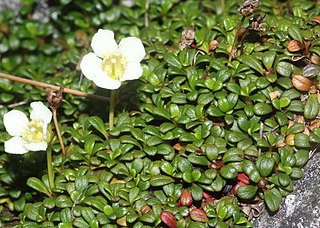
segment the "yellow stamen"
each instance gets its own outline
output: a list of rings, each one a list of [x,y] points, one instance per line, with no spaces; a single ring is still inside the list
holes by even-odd
[[[120,80],[120,79],[124,73],[127,62],[126,61],[121,55],[118,51],[117,51],[107,55],[103,58],[102,67],[103,65],[103,70],[107,72],[109,76],[116,80]]]
[[[29,143],[38,143],[46,140],[46,136],[44,134],[42,122],[33,120],[29,122],[27,126],[22,133],[22,138],[28,142]]]

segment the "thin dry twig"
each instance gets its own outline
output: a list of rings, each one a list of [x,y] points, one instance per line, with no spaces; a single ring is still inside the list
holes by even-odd
[[[31,85],[36,86],[42,87],[47,89],[48,88],[58,91],[60,90],[60,87],[46,83],[36,81],[20,77],[12,75],[6,74],[0,72],[0,78],[4,78],[9,80],[23,83]],[[109,98],[101,96],[89,94],[87,93],[75,90],[64,88],[64,93],[67,93],[92,99],[103,101],[109,101]]]
[[[57,119],[57,115],[56,115],[58,107],[60,106],[60,102],[62,101],[62,94],[64,90],[65,89],[61,88],[60,89],[58,93],[54,93],[51,88],[47,90],[47,97],[48,103],[49,103],[52,110],[53,118],[54,123],[56,131],[61,148],[62,152],[62,155],[65,156],[66,154],[65,149],[61,135],[60,129],[59,126]]]
[[[145,8],[145,12],[144,17],[145,27],[148,28],[149,26],[149,16],[148,12],[150,4],[150,0],[146,0]]]

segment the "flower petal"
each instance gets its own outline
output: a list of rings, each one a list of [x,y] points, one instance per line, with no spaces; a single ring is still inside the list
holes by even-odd
[[[30,105],[32,109],[30,113],[30,118],[33,120],[38,120],[42,122],[43,124],[47,124],[51,122],[52,117],[52,113],[51,112],[42,102],[38,101],[39,102],[32,102]]]
[[[104,71],[100,71],[96,76],[93,81],[97,86],[103,88],[112,90],[117,89],[121,86],[121,82],[112,78]]]
[[[20,137],[17,136],[13,137],[7,141],[4,142],[5,152],[13,154],[23,154],[28,152],[28,151],[24,146],[24,140]]]
[[[135,37],[128,37],[122,39],[119,44],[119,50],[122,56],[125,56],[128,62],[141,62],[145,55],[146,54],[145,51],[144,47],[140,39]]]
[[[3,121],[7,132],[12,136],[21,136],[22,132],[24,128],[28,123],[29,121],[27,117],[23,112],[16,110],[11,110],[11,111],[5,114],[4,113],[4,117]]]
[[[80,68],[85,77],[86,77],[90,80],[93,80],[97,72],[102,70],[102,59],[99,58],[92,52],[83,57],[80,64]]]
[[[142,76],[143,70],[140,63],[134,62],[129,62],[126,67],[125,71],[122,77],[121,76],[121,81],[132,80],[134,80],[140,78]]]
[[[41,142],[39,143],[32,143],[24,144],[25,148],[30,151],[45,151],[47,148],[47,143],[45,142]]]
[[[112,53],[118,50],[118,46],[114,38],[114,34],[111,30],[107,30],[99,29],[98,31],[92,38],[91,46],[94,52],[97,56],[102,58],[106,56],[107,54]]]

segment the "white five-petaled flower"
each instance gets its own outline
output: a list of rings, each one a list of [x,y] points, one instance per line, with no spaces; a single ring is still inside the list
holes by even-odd
[[[108,30],[99,29],[92,39],[91,45],[93,52],[86,54],[83,58],[80,64],[80,67],[84,76],[91,80],[99,87],[112,90],[117,89],[121,86],[122,81],[138,79],[142,74],[143,70],[140,64],[145,55],[145,50],[141,40],[135,37],[131,37],[123,38],[118,45],[114,38],[114,34],[112,31]]]
[[[27,117],[23,112],[16,110],[12,110],[5,114],[3,119],[4,125],[8,133],[13,137],[4,143],[5,148],[5,152],[15,154],[23,154],[29,151],[37,151],[46,150],[48,142],[50,141],[51,135],[51,131],[48,125],[51,121],[52,117],[51,111],[41,102],[32,102],[30,105],[32,109],[30,113],[30,117],[31,121],[29,121]]]

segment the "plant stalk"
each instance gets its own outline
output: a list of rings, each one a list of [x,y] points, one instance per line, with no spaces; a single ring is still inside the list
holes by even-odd
[[[23,83],[41,87],[46,88],[50,88],[54,90],[59,91],[61,87],[45,83],[32,80],[20,77],[2,73],[0,71],[0,78],[4,78],[9,80]],[[64,88],[64,93],[67,93],[88,98],[97,100],[106,101],[108,100],[108,98],[101,96],[94,95],[79,91],[71,89]]]
[[[51,190],[55,187],[54,184],[54,175],[52,161],[52,154],[51,145],[48,145],[48,147],[46,151],[47,153],[47,163],[48,175],[50,190]]]
[[[56,113],[57,112],[56,108],[52,108],[53,118],[54,123],[56,131],[61,148],[63,157],[64,156],[66,155],[65,149],[61,135],[59,125],[57,120]]]
[[[118,90],[111,90],[110,104],[109,113],[109,130],[112,130],[114,127],[114,115],[116,103],[116,101],[118,94]]]

